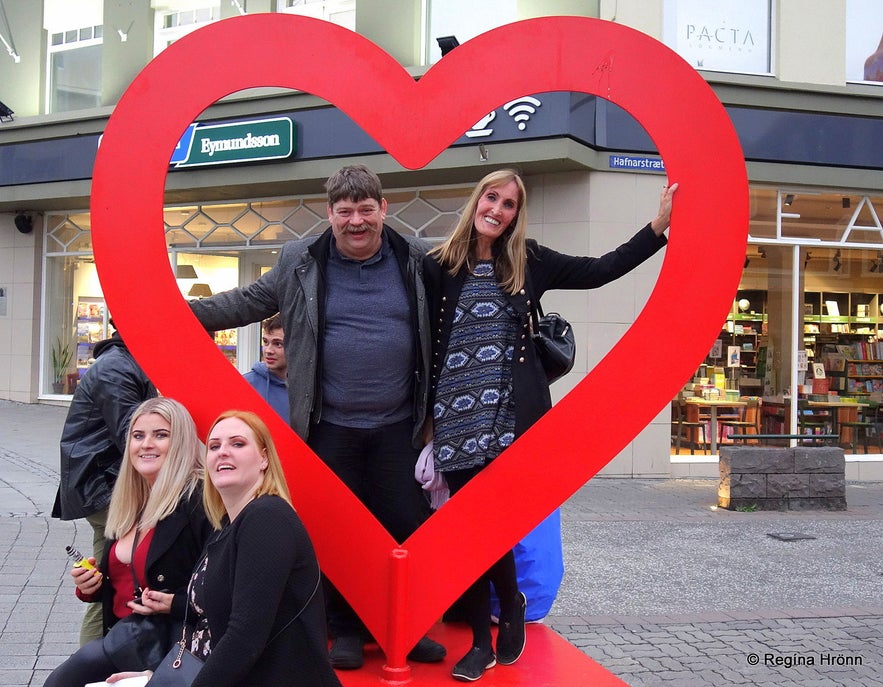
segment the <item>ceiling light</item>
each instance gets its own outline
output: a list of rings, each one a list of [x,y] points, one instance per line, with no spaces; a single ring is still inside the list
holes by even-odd
[[[198,298],[209,297],[213,295],[209,284],[203,283],[195,283],[192,287],[188,293],[189,296]]]
[[[179,264],[176,268],[176,279],[196,279],[198,278],[197,274],[193,265],[189,264]]]

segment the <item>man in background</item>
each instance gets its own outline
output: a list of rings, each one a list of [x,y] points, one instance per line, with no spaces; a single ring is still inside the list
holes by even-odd
[[[94,349],[95,360],[77,384],[65,421],[60,442],[60,484],[51,516],[65,520],[85,518],[93,528],[93,557],[102,561],[105,539],[104,529],[111,495],[126,447],[130,419],[135,409],[144,401],[157,395],[157,390],[133,358],[119,334],[115,332],[110,338],[97,343]],[[102,604],[88,604],[79,635],[81,644],[103,636]]]
[[[287,384],[287,366],[284,345],[284,332],[282,326],[281,317],[278,313],[262,322],[262,354],[263,360],[254,363],[252,370],[242,375],[250,384],[287,423],[289,419],[289,406]]]

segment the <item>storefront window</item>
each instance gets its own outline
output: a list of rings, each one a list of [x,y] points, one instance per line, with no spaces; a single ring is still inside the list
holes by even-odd
[[[750,238],[742,280],[722,330],[702,366],[672,403],[672,445],[674,454],[704,454],[729,443],[731,434],[753,433],[794,434],[835,432],[836,419],[846,411],[828,411],[827,423],[808,424],[801,404],[853,398],[876,417],[877,406],[883,399],[883,289],[879,275],[883,269],[883,196],[773,189],[752,189]],[[849,449],[856,446],[847,426],[839,441]],[[760,399],[759,407],[747,422],[745,416],[754,397]],[[719,404],[712,420],[710,404]]]

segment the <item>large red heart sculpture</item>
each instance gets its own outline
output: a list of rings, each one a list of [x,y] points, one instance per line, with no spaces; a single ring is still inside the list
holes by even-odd
[[[748,229],[747,179],[742,152],[726,112],[703,79],[672,51],[646,35],[614,23],[575,17],[540,18],[503,26],[461,45],[416,81],[384,51],[355,33],[318,20],[278,14],[259,14],[221,21],[177,41],[148,64],[124,93],[107,125],[94,168],[92,203],[94,254],[108,305],[131,350],[163,393],[184,401],[203,432],[218,413],[230,407],[250,407],[264,415],[279,445],[297,509],[313,537],[323,568],[364,620],[394,665],[470,582],[607,463],[666,406],[705,355],[730,306],[740,278]],[[233,92],[259,86],[297,88],[328,100],[344,111],[405,167],[418,168],[428,163],[485,114],[505,102],[532,93],[561,90],[594,94],[617,103],[640,121],[658,146],[671,180],[679,182],[669,242],[658,282],[639,318],[610,353],[557,406],[407,540],[398,552],[396,542],[242,379],[211,342],[180,295],[169,264],[163,234],[164,185],[170,157],[183,130],[210,104]],[[641,391],[622,403],[613,396],[630,376]],[[678,316],[677,333],[669,324]]]

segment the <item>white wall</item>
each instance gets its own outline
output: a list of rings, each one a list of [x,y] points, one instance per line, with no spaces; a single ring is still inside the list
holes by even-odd
[[[34,215],[34,230],[28,234],[19,233],[14,224],[14,214],[2,213],[0,217],[0,285],[6,292],[6,315],[0,313],[0,398],[24,402],[35,402],[37,398],[38,344],[39,323],[37,317],[40,286],[40,251],[42,232],[42,218]]]
[[[544,245],[567,254],[597,256],[615,248],[629,238],[656,215],[660,191],[666,177],[659,175],[644,175],[608,172],[571,172],[530,177],[528,183],[530,235]],[[664,253],[660,253],[631,273],[604,287],[588,291],[554,291],[543,297],[543,310],[561,312],[573,326],[578,344],[577,357],[573,372],[552,386],[553,401],[559,400],[571,389],[612,349],[638,316],[654,286],[660,270]],[[648,427],[600,472],[607,476],[669,476],[670,423],[669,411],[667,406]],[[628,411],[622,404],[611,402],[610,413]]]

